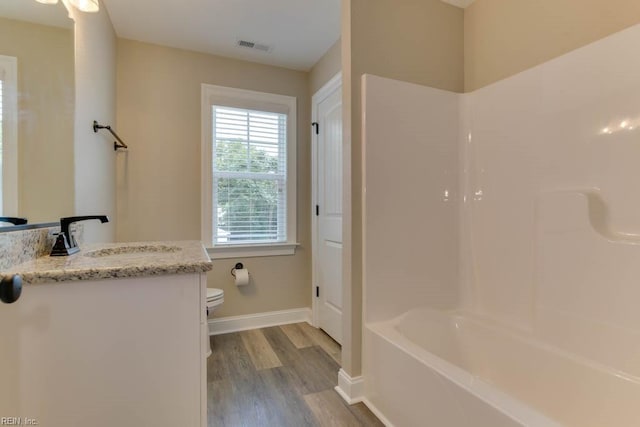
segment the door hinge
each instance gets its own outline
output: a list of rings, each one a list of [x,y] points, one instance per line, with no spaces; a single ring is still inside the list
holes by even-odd
[[[315,128],[315,134],[318,135],[319,135],[319,123],[317,122],[313,122],[311,126]]]
[[[316,286],[316,297],[319,297],[319,286]]]
[[[316,216],[319,216],[319,205],[316,205]]]

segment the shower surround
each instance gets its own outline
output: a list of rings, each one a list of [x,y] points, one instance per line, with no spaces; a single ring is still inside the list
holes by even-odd
[[[363,369],[366,402],[388,425],[420,426],[427,422],[444,426],[634,426],[640,424],[640,309],[640,84],[640,59],[633,53],[640,42],[640,26],[635,26],[475,92],[458,94],[368,75],[363,77],[364,187],[364,334]]]

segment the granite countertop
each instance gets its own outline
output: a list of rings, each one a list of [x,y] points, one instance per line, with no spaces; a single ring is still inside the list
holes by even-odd
[[[72,281],[179,274],[207,272],[212,269],[212,262],[200,241],[171,241],[169,242],[145,242],[81,245],[81,252],[68,256],[58,257],[42,256],[30,261],[10,267],[4,274],[19,274],[25,283],[32,284]]]

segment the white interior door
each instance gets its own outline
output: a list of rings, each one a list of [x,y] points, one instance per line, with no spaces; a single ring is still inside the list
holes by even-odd
[[[313,97],[314,129],[315,153],[314,170],[315,206],[314,272],[315,290],[314,313],[317,325],[340,343],[342,339],[342,98],[340,78],[339,74]]]

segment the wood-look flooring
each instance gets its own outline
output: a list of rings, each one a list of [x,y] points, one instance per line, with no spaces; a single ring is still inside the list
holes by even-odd
[[[209,358],[207,368],[208,404],[208,427],[254,427],[355,426],[384,426],[362,403],[349,406],[334,390],[340,365],[340,346],[322,331],[304,323],[294,324],[221,335],[211,337],[212,354]]]

